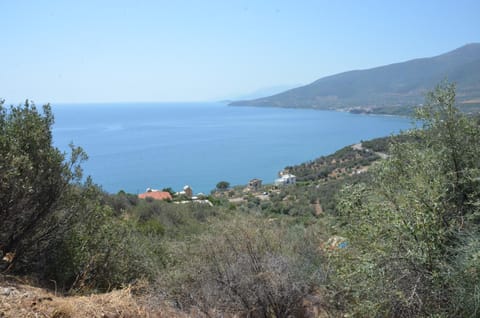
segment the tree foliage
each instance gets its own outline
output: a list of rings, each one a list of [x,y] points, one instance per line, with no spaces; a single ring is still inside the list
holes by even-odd
[[[17,263],[16,268],[30,267],[34,264],[43,262],[45,252],[58,237],[60,232],[65,231],[69,219],[78,211],[76,207],[79,203],[77,194],[78,190],[72,184],[80,180],[82,174],[80,164],[87,157],[81,148],[71,146],[71,154],[68,161],[65,155],[53,146],[51,128],[54,121],[50,105],[43,105],[43,113],[38,110],[34,104],[26,101],[24,105],[5,107],[3,102],[0,102],[0,216],[2,227],[0,234],[0,250],[5,254],[13,255],[12,264]]]
[[[126,220],[116,217],[111,207],[101,204],[98,199],[99,195],[95,194],[90,199],[83,212],[84,218],[80,221],[74,223],[72,228],[65,237],[61,245],[57,247],[59,254],[54,257],[49,265],[50,275],[63,289],[73,292],[107,291],[142,278],[152,280],[164,265],[164,253],[161,238],[163,231],[162,225],[153,221],[139,223],[134,220]]]
[[[221,181],[217,183],[216,188],[218,190],[223,191],[227,190],[230,186],[230,183],[226,181]]]
[[[474,120],[460,113],[455,106],[455,86],[450,84],[443,84],[428,95],[426,105],[418,110],[416,119],[422,122],[422,129],[411,130],[408,134],[417,136],[421,142],[398,142],[393,145],[390,152],[391,157],[378,166],[372,183],[348,187],[341,193],[340,205],[345,231],[352,242],[353,250],[338,264],[339,286],[344,289],[351,304],[350,310],[362,315],[403,317],[426,316],[433,314],[448,316],[459,316],[458,305],[454,303],[458,298],[453,297],[463,282],[452,280],[457,258],[464,257],[462,237],[476,230],[478,207],[480,200],[479,182],[480,172],[480,129]]]

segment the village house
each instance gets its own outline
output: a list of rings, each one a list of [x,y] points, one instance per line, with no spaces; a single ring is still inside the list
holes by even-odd
[[[189,198],[192,199],[193,197],[193,192],[192,188],[188,185],[186,185],[183,187],[183,191],[177,192],[176,195],[184,195]]]
[[[296,176],[291,174],[283,174],[285,175],[280,175],[282,176],[274,181],[276,182],[274,182],[276,186],[285,185],[295,184],[296,182]]]
[[[262,180],[256,178],[251,180],[250,180],[248,184],[248,189],[252,191],[257,191],[261,188],[262,184]]]
[[[142,193],[138,195],[138,198],[142,199],[151,198],[157,200],[166,200],[170,201],[173,199],[170,193],[165,191],[163,191],[147,188],[145,193]]]

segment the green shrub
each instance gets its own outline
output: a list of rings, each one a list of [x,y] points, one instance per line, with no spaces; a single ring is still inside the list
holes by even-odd
[[[6,266],[13,272],[32,273],[43,276],[48,254],[70,228],[74,217],[81,212],[82,191],[77,185],[82,176],[80,163],[87,158],[82,149],[71,146],[70,158],[66,160],[66,155],[53,146],[51,127],[54,121],[50,106],[45,104],[41,113],[34,104],[27,101],[23,105],[6,108],[0,100],[0,217],[2,228],[0,232],[0,258],[7,253],[14,256],[8,264],[4,264],[0,261],[0,268]]]
[[[54,259],[48,268],[59,285],[72,292],[106,291],[123,286],[141,278],[153,279],[164,265],[166,258],[161,240],[164,230],[161,224],[154,220],[141,223],[118,219],[111,208],[104,206],[92,204],[91,209],[88,214],[88,218],[76,223],[69,236],[59,248],[61,254]]]
[[[455,90],[453,85],[442,85],[429,95],[426,105],[417,112],[424,129],[415,131],[413,136],[421,136],[420,140],[392,144],[390,151],[391,158],[380,163],[373,175],[373,183],[346,187],[339,196],[339,209],[345,235],[351,243],[351,249],[336,259],[336,288],[344,294],[344,303],[350,313],[362,316],[423,317],[435,315],[439,317],[477,316],[478,297],[477,254],[478,240],[462,240],[465,235],[476,231],[480,193],[478,182],[480,174],[480,128],[473,120],[462,115],[454,105]]]

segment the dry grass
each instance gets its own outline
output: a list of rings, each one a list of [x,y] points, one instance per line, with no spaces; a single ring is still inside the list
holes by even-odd
[[[73,296],[65,297],[46,290],[18,282],[11,279],[0,278],[0,318],[12,317],[53,318],[73,318],[96,317],[109,318],[132,317],[176,317],[180,318],[192,316],[179,312],[165,304],[155,304],[155,310],[150,306],[146,307],[137,297],[133,296],[131,287],[102,294],[95,294],[87,296]]]
[[[0,274],[0,318],[83,318],[87,317],[110,318],[128,318],[132,317],[159,318],[185,318],[190,317],[201,318],[212,317],[233,318],[256,317],[245,313],[226,313],[211,309],[208,316],[194,307],[189,313],[178,311],[166,302],[145,293],[139,292],[138,287],[130,287],[102,294],[94,294],[87,296],[67,296],[57,295],[53,292],[40,288],[31,286],[28,282],[22,282],[14,277],[6,278]],[[318,294],[306,296],[302,303],[304,312],[300,317],[311,318],[325,318],[337,316],[329,314],[323,307]]]

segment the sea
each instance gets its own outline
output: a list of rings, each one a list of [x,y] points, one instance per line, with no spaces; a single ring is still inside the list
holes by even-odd
[[[90,175],[94,182],[110,193],[116,193],[121,190],[135,194],[144,192],[146,188],[162,189],[169,187],[176,191],[181,191],[185,185],[189,185],[195,193],[210,193],[219,181],[228,181],[232,186],[247,184],[250,179],[259,178],[265,183],[272,183],[280,171],[287,166],[298,164],[332,153],[342,147],[377,137],[386,136],[411,128],[412,120],[402,117],[352,114],[344,112],[301,109],[246,107],[234,107],[221,103],[119,103],[97,104],[52,104],[55,120],[53,131],[54,145],[66,153],[70,143],[83,148],[90,158],[83,164],[84,175]]]

